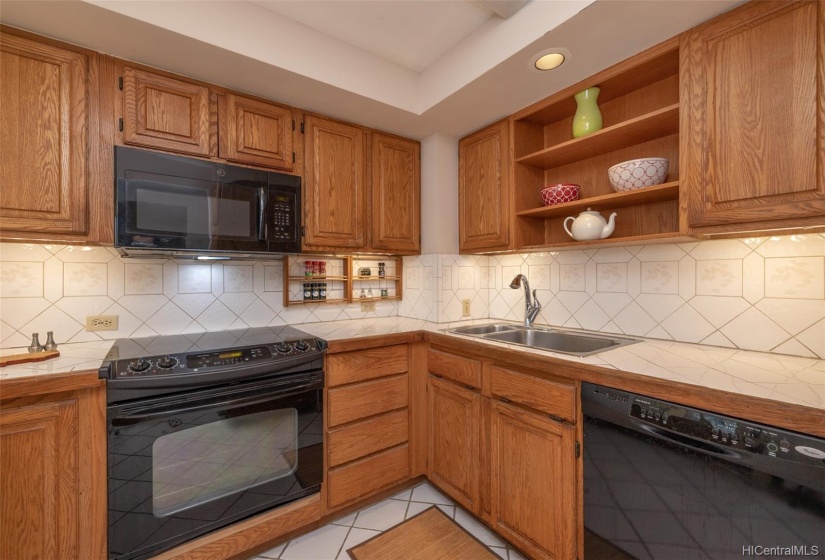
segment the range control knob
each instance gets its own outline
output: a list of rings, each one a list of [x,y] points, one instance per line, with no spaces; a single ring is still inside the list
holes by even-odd
[[[171,368],[177,365],[178,361],[170,356],[166,355],[158,360],[158,366],[162,368]]]
[[[309,347],[309,346],[307,342],[303,340],[299,340],[295,345],[296,349],[302,352],[308,351]]]
[[[134,362],[130,363],[128,367],[130,371],[137,372],[141,372],[146,370],[150,367],[150,363],[142,358],[137,358]]]
[[[753,446],[756,444],[756,440],[750,437],[745,437],[744,441],[747,446]]]
[[[778,449],[778,447],[776,443],[772,441],[773,442],[768,443],[767,445],[767,449],[771,452],[775,453]]]
[[[289,353],[291,349],[289,345],[283,342],[281,342],[275,346],[276,351],[283,354]]]

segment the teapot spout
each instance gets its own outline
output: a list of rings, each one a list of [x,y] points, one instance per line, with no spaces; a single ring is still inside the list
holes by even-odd
[[[617,212],[614,212],[610,215],[609,220],[603,229],[601,236],[602,239],[609,237],[614,231],[615,227],[615,220],[617,216]]]

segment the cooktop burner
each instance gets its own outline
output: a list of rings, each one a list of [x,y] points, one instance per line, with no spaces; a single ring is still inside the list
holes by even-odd
[[[192,387],[238,382],[263,377],[293,373],[312,368],[321,369],[327,342],[289,326],[281,326],[127,339],[118,339],[111,348],[100,371],[100,377],[107,380],[107,399],[110,403],[122,400],[177,392]]]

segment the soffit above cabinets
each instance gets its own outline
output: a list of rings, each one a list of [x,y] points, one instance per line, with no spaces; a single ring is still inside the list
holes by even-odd
[[[121,57],[353,122],[420,139],[437,132],[456,138],[517,110],[739,4],[743,0],[532,0],[514,0],[521,8],[506,19],[497,14],[512,3],[487,0],[385,0],[381,1],[349,0],[186,0],[86,0],[3,0],[1,22]],[[550,47],[565,47],[573,58],[558,69],[543,75],[529,70],[530,56]]]

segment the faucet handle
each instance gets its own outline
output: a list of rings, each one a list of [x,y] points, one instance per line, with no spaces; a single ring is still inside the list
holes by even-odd
[[[537,291],[535,288],[532,292],[533,299],[534,305],[533,307],[537,309],[537,312],[541,310],[542,306],[538,299],[537,298]]]

